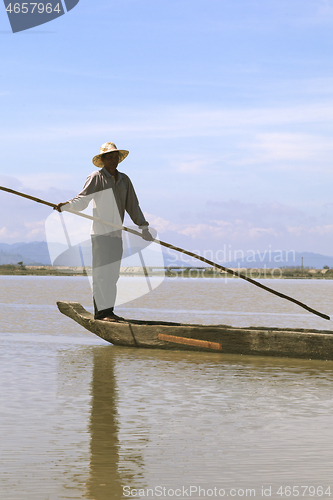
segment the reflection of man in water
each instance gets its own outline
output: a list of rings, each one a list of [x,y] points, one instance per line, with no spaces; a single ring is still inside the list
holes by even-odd
[[[109,142],[101,145],[100,154],[93,158],[94,165],[102,169],[89,175],[82,191],[73,199],[64,203],[60,203],[55,207],[59,212],[64,205],[63,210],[70,209],[82,212],[93,199],[93,216],[103,221],[122,226],[126,210],[132,220],[142,231],[142,237],[148,241],[153,239],[148,229],[149,224],[146,220],[140,208],[139,203],[132,184],[128,176],[123,173],[118,172],[117,168],[119,163],[127,157],[128,151],[118,150],[114,143]],[[116,286],[119,275],[122,252],[122,231],[97,221],[93,221],[91,236],[92,240],[93,268],[93,293],[95,313],[95,319],[110,321],[116,321],[124,319],[114,314],[114,307],[116,296]]]

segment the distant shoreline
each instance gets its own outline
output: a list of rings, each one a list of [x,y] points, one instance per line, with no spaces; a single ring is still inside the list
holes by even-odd
[[[251,269],[243,268],[233,268],[233,270],[253,279],[333,279],[333,269],[325,269],[291,268],[255,268]],[[41,276],[76,276],[91,275],[91,268],[63,266],[39,266],[6,264],[8,265],[0,265],[0,275],[9,275],[22,276],[26,275]],[[160,276],[165,274],[166,277],[201,278],[232,278],[232,275],[214,268],[193,267],[191,268],[179,268],[169,267],[161,268],[147,267],[148,276]],[[144,268],[134,267],[122,267],[120,272],[121,276],[145,276]]]

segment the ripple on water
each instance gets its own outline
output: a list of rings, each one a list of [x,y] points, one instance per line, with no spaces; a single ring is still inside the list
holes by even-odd
[[[1,390],[0,448],[2,453],[0,497],[9,500],[51,500],[72,498],[102,500],[122,498],[122,486],[141,487],[163,486],[173,488],[192,485],[204,488],[256,488],[256,498],[262,498],[261,487],[272,485],[272,498],[281,498],[275,494],[278,486],[309,485],[330,485],[333,459],[332,433],[333,401],[332,392],[333,362],[267,358],[186,352],[118,348],[108,345],[59,313],[55,305],[56,300],[76,300],[91,307],[90,291],[81,277],[21,281],[15,277],[4,281],[0,290],[1,333],[0,368]],[[313,327],[312,318],[291,305],[263,299],[242,285],[201,280],[169,280],[150,296],[143,297],[123,308],[134,316],[174,320],[183,317],[195,322],[212,320],[223,324],[227,317],[236,322],[271,321],[278,326],[305,323]],[[282,291],[296,294],[299,299],[306,297],[312,306],[327,312],[332,290],[332,283],[301,283],[299,289],[296,283],[275,283]],[[318,319],[321,328],[328,323]],[[308,493],[301,498],[314,498]]]

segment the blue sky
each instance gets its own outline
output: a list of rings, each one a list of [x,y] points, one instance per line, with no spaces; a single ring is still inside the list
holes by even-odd
[[[0,124],[1,140],[0,184],[23,191],[55,203],[69,199],[81,190],[87,175],[94,170],[91,160],[103,142],[110,140],[131,153],[119,168],[132,178],[144,212],[163,240],[194,250],[217,250],[227,245],[236,250],[292,249],[333,255],[333,171],[332,167],[333,147],[333,2],[329,0],[203,1],[103,0],[95,1],[81,0],[73,10],[52,22],[25,32],[12,34],[5,10],[0,6],[1,67],[0,102]],[[8,243],[45,240],[44,223],[50,209],[1,192],[0,241]]]

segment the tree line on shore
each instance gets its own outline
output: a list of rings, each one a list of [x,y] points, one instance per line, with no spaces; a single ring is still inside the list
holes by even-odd
[[[324,265],[323,269],[313,269],[306,267],[297,266],[295,267],[259,268],[233,268],[233,270],[254,279],[281,279],[285,278],[308,279],[333,279],[333,268]],[[55,275],[59,276],[78,275],[86,274],[85,268],[54,268],[51,266],[27,266],[21,261],[16,264],[8,264],[0,265],[0,275]],[[227,278],[232,276],[213,267],[182,267],[176,268],[169,266],[164,268],[165,275],[168,277],[201,278],[205,277],[216,278]],[[149,267],[149,274],[154,274],[154,270]],[[134,272],[133,274],[143,274]]]

